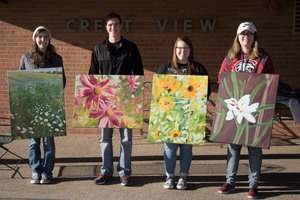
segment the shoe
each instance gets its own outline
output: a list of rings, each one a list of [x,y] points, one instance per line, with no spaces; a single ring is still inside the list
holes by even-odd
[[[51,180],[51,178],[47,177],[42,177],[41,181],[40,179],[40,184],[49,184]]]
[[[129,186],[133,185],[133,183],[129,178],[129,176],[120,176],[120,181],[122,186]]]
[[[188,187],[187,186],[186,178],[180,178],[178,182],[176,187],[178,187],[176,188],[180,190],[184,190]]]
[[[235,185],[229,184],[231,183],[226,183],[221,187],[219,188],[218,193],[225,194],[227,194],[235,190]]]
[[[167,177],[166,181],[164,185],[164,188],[167,189],[173,189],[174,187],[174,177]]]
[[[247,197],[250,199],[254,199],[258,198],[258,189],[255,187],[250,187],[248,192]]]
[[[95,184],[99,185],[103,185],[107,183],[109,181],[107,176],[106,175],[101,173],[98,177],[94,179]]]
[[[38,179],[33,179],[29,182],[32,184],[39,184],[40,182],[40,180]]]
[[[32,184],[39,184],[40,183],[41,175],[40,174],[36,172],[32,172],[32,178],[30,182]]]

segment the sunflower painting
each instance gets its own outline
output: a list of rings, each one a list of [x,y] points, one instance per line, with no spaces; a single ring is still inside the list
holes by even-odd
[[[75,92],[73,118],[73,127],[108,128],[135,128],[139,129],[143,127],[143,102],[144,80],[144,76],[134,75],[77,75],[75,82]]]
[[[177,75],[166,75],[156,74],[153,78],[153,86],[152,91],[150,113],[148,137],[148,142],[167,142],[181,144],[188,144],[199,145],[204,144],[205,140],[206,116],[207,92],[208,84],[208,76]]]
[[[273,122],[274,111],[276,99],[279,75],[249,73],[223,72],[218,91],[216,111],[215,114],[212,127],[212,132],[210,140],[218,142],[222,142],[269,149]]]
[[[64,98],[63,83],[62,68],[40,68],[42,69],[26,70],[8,71],[9,98],[10,106],[11,129],[12,137],[15,139],[21,139],[45,137],[64,136],[66,135],[66,128],[65,113]]]

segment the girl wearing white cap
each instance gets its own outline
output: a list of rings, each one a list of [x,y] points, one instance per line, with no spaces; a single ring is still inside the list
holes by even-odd
[[[54,47],[51,43],[51,34],[47,27],[43,26],[38,26],[35,30],[32,36],[33,42],[32,48],[30,52],[24,53],[21,58],[20,66],[20,70],[25,70],[41,68],[63,67],[63,63],[62,58],[59,54],[57,54]],[[42,139],[44,146],[44,160],[42,164],[41,159],[41,155],[40,142],[41,138],[33,138],[29,139],[29,143],[28,148],[29,152],[29,164],[32,170],[32,177],[31,184],[46,184],[50,182],[52,178],[54,165],[55,161],[55,148],[54,137],[44,137]],[[63,69],[64,84],[65,86],[65,80],[64,71]]]
[[[259,48],[258,41],[258,36],[256,28],[254,24],[250,22],[242,22],[239,26],[231,48],[229,50],[227,55],[224,59],[221,66],[218,76],[218,84],[220,81],[222,72],[225,71],[245,72],[254,73],[264,73],[273,74],[275,73],[275,69],[272,61],[268,54]],[[228,144],[227,149],[227,166],[226,183],[217,191],[222,194],[226,194],[232,192],[235,188],[235,184],[236,176],[238,168],[240,152],[242,147],[241,145],[232,144]],[[248,198],[258,198],[258,184],[261,173],[262,155],[262,148],[252,147],[248,146],[249,162],[249,185]]]

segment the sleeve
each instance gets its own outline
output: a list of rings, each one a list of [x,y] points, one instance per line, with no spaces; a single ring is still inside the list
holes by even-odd
[[[266,61],[263,72],[269,74],[275,74],[275,67],[270,56],[268,54],[266,57]]]
[[[65,89],[66,83],[66,79],[64,67],[63,62],[62,56],[61,58],[61,65],[62,69],[63,81],[63,85]]]
[[[226,71],[226,57],[224,58],[219,71],[218,74],[218,79],[217,83],[219,84],[221,80],[221,76],[223,71]]]
[[[157,74],[166,74],[166,70],[169,65],[163,64],[158,68]]]
[[[25,54],[22,54],[20,62],[20,65],[19,70],[25,70],[26,69],[25,66]]]
[[[210,78],[208,73],[205,67],[203,66],[202,65],[203,71],[203,75],[207,75],[208,77],[208,89],[207,94],[207,98],[208,100],[211,93],[211,89]]]
[[[208,77],[207,96],[207,98],[208,100],[211,93],[211,87],[209,75],[207,70],[203,65],[199,63],[198,65],[197,63],[197,67],[201,68],[199,70],[200,74],[198,75],[207,75]]]
[[[96,52],[94,47],[91,57],[91,60],[90,65],[89,74],[100,74],[99,69],[99,65]]]
[[[141,56],[137,46],[135,45],[134,51],[133,54],[133,66],[132,71],[133,69],[133,75],[144,75],[144,72]]]

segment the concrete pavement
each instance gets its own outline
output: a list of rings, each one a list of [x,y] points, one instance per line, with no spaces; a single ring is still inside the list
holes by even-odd
[[[0,165],[0,199],[93,199],[120,199],[124,200],[129,199],[145,199],[149,200],[156,199],[222,199],[226,200],[243,199],[247,199],[247,183],[248,165],[247,152],[246,148],[242,148],[242,155],[239,167],[238,180],[236,184],[237,189],[234,193],[226,195],[218,194],[217,189],[225,182],[226,158],[226,145],[215,143],[210,143],[204,146],[196,146],[192,149],[194,155],[188,181],[188,189],[184,191],[180,191],[176,189],[170,190],[163,189],[165,179],[163,161],[163,143],[147,143],[147,134],[143,135],[134,134],[134,139],[132,169],[133,170],[132,177],[134,185],[130,187],[124,187],[120,185],[116,172],[114,180],[105,185],[100,186],[94,184],[93,180],[98,175],[101,162],[100,157],[99,134],[69,134],[68,136],[56,138],[56,163],[54,171],[54,178],[50,185],[34,185],[30,184],[31,171],[27,164],[28,153],[27,152],[27,140],[17,140],[5,146],[25,159],[21,162],[19,171],[24,178],[22,180],[18,174],[11,178],[12,172],[7,170],[3,165]],[[286,141],[284,138],[273,138],[270,150],[263,150],[264,156],[262,170],[262,180],[259,188],[260,195],[260,199],[285,199],[287,200],[300,199],[300,139],[298,138]],[[114,156],[117,161],[119,151],[119,137],[116,133],[114,136]],[[13,156],[7,155],[2,160],[11,164],[15,161]],[[178,174],[179,166],[178,162],[176,169]]]

